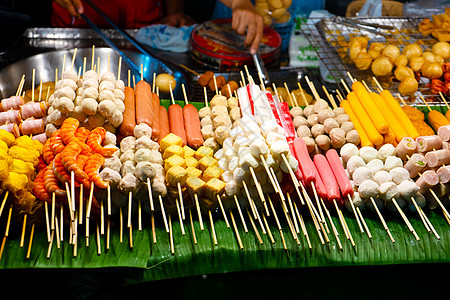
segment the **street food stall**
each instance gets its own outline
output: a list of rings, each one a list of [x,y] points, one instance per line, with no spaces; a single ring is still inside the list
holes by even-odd
[[[441,263],[450,262],[450,114],[449,110],[450,70],[450,40],[445,29],[450,21],[450,11],[428,17],[322,17],[278,19],[289,28],[288,33],[266,26],[258,53],[252,56],[243,45],[244,38],[232,30],[230,19],[210,20],[193,27],[188,39],[189,51],[181,53],[152,48],[140,41],[137,29],[99,29],[93,22],[91,28],[27,28],[12,48],[2,53],[0,64],[0,238],[0,270],[38,269],[119,270],[128,284],[237,272],[337,267]],[[296,36],[302,38],[297,49],[291,48]]]

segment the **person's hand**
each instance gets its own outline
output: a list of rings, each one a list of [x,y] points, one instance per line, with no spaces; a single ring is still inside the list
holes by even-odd
[[[244,42],[245,45],[250,45],[250,52],[252,55],[256,53],[262,38],[263,34],[263,18],[257,11],[253,4],[248,0],[234,0],[231,5],[232,13],[232,28],[237,31],[237,33],[242,35],[246,35]]]
[[[81,0],[53,0],[54,2],[58,4],[62,7],[66,9],[67,9],[70,14],[71,15],[75,17],[80,17],[80,15],[84,13],[84,10]]]
[[[189,26],[193,24],[195,24],[195,20],[191,17],[181,12],[179,13],[175,13],[168,15],[164,18],[161,21],[162,24],[166,24],[167,25],[176,27]]]

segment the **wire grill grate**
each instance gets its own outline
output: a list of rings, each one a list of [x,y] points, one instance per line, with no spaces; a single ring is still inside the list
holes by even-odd
[[[331,18],[310,18],[304,23],[298,24],[302,32],[316,51],[318,56],[338,85],[342,92],[345,92],[341,83],[341,78],[347,85],[351,85],[351,80],[348,75],[349,72],[356,80],[364,80],[372,90],[377,90],[377,86],[373,78],[373,74],[371,70],[358,70],[350,59],[348,52],[349,45],[351,37],[361,36],[365,36],[369,38],[369,45],[374,42],[378,42],[395,45],[402,50],[404,46],[415,43],[421,47],[423,51],[429,49],[437,41],[430,37],[424,37],[418,30],[422,18],[412,17],[380,17],[350,18],[335,17]],[[419,88],[414,97],[407,98],[403,98],[413,104],[423,104],[420,95],[424,97],[428,103],[435,105],[443,105],[439,97],[431,93],[427,84],[430,82],[428,78],[420,77],[419,82]],[[399,82],[393,76],[377,77],[383,88],[388,90],[395,95],[399,94],[398,90]],[[360,22],[362,22],[383,27],[391,27],[391,29],[386,29],[361,26],[352,26]]]

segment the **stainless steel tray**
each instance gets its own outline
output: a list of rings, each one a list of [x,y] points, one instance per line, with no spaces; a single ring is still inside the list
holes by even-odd
[[[58,68],[59,78],[61,77],[61,72],[63,65],[64,54],[66,55],[65,68],[70,68],[74,51],[73,49],[70,50],[60,50],[48,52],[32,56],[11,64],[0,70],[0,97],[4,98],[15,94],[20,81],[24,74],[25,78],[24,90],[31,89],[33,68],[35,70],[35,84],[38,85],[41,79],[43,82],[55,80],[55,68]],[[139,53],[123,50],[126,56],[130,58],[137,66],[143,66],[144,74],[144,78],[148,83],[153,83],[153,73],[159,74],[165,72],[165,68],[162,67],[160,61],[151,58]],[[100,73],[107,71],[108,68],[107,63],[109,54],[110,60],[109,70],[117,75],[119,58],[117,53],[112,48],[95,48],[95,63],[97,62],[97,58],[100,57]],[[185,85],[189,99],[191,99],[193,94],[193,88],[188,76],[184,76],[179,72],[175,72],[174,75],[177,82],[177,85],[174,91],[174,96],[177,99],[183,99],[183,94],[181,84]],[[87,61],[86,70],[91,69],[92,52],[92,48],[79,48],[74,61],[74,70],[78,71],[83,66],[84,56]],[[122,60],[121,73],[120,77],[127,85],[128,77],[128,68]],[[136,77],[135,82],[140,81],[140,74],[130,73]],[[169,99],[170,95],[160,94],[161,98]],[[133,85],[132,77],[131,79],[131,85]]]
[[[349,43],[351,38],[357,36],[365,36],[371,38],[369,43],[380,42],[395,45],[401,49],[406,45],[414,43],[418,44],[423,50],[429,49],[431,45],[436,41],[432,38],[423,36],[418,30],[419,24],[423,18],[409,17],[410,18],[396,17],[385,17],[375,18],[371,17],[359,18],[347,18],[335,17],[319,19],[311,18],[304,22],[298,24],[302,32],[316,51],[320,59],[340,87],[342,92],[346,92],[340,82],[342,78],[348,85],[352,83],[347,73],[348,71],[356,80],[363,80],[368,84],[370,88],[376,91],[377,87],[373,79],[373,74],[370,69],[365,71],[357,69],[350,59],[348,52]],[[409,100],[411,104],[423,104],[420,95],[424,97],[428,103],[435,105],[444,105],[438,95],[431,94],[430,90],[427,86],[429,79],[421,77],[419,81],[419,88],[414,97],[409,98],[404,97],[405,100]],[[387,76],[382,78],[377,78],[383,88],[391,91],[394,95],[398,95],[398,88],[399,82],[392,76]],[[392,26],[394,30],[382,29],[369,29],[359,26],[350,26],[344,23],[345,21],[355,23],[363,22],[376,25],[388,26]]]

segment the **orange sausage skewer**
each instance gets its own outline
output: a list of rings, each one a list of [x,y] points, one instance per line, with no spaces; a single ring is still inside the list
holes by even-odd
[[[169,86],[170,90],[171,97],[172,103],[169,107],[168,112],[170,132],[178,136],[182,139],[183,143],[183,146],[187,145],[187,140],[185,127],[185,123],[183,113],[183,109],[180,105],[175,103],[171,86]]]

